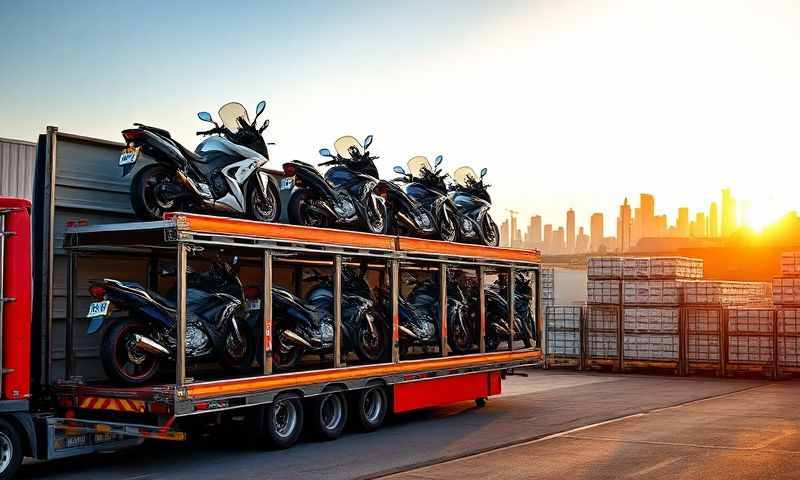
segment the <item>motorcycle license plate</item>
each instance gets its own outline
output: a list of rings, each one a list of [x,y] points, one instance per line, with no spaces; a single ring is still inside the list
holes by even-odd
[[[294,178],[292,177],[287,177],[280,180],[280,189],[283,190],[291,190],[294,186]]]
[[[260,309],[261,307],[261,300],[249,300],[246,305],[246,310],[249,311],[256,311]]]
[[[141,150],[139,146],[134,148],[129,148],[123,151],[124,152],[120,155],[119,162],[119,166],[129,165],[135,163]]]
[[[109,309],[110,301],[106,300],[107,301],[95,302],[90,304],[88,313],[86,318],[92,318],[107,315]]]

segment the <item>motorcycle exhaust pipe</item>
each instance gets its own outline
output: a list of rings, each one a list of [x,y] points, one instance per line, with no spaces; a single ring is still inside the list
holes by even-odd
[[[501,334],[510,334],[510,333],[506,326],[502,324],[497,323],[493,325],[495,326],[494,327],[497,332]]]
[[[176,176],[179,182],[201,198],[206,199],[211,198],[209,194],[201,192],[193,180],[188,177],[185,173],[179,170],[176,170]]]
[[[150,353],[158,355],[169,355],[169,350],[157,342],[149,338],[139,334],[134,334],[134,344],[137,349]]]
[[[289,330],[283,330],[283,334],[286,338],[288,340],[298,346],[305,347],[311,349],[313,348],[311,344],[307,341],[295,333]]]
[[[403,212],[397,212],[397,216],[405,223],[410,227],[413,228],[419,228],[414,221],[410,218]]]
[[[414,339],[419,339],[419,337],[409,329],[408,328],[401,325],[399,325],[398,328],[400,332],[401,333],[405,334],[405,335]]]

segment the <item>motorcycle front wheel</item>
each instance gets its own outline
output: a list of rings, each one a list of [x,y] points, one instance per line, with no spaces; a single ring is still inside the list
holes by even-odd
[[[292,224],[305,226],[322,227],[330,227],[331,222],[329,217],[314,207],[312,202],[316,201],[310,190],[303,188],[299,188],[294,191],[289,201],[288,212],[289,219]]]
[[[269,183],[264,193],[261,188],[258,181],[251,181],[248,189],[247,202],[247,211],[248,217],[258,221],[270,223],[278,221],[280,214],[280,198],[276,188],[272,183]]]
[[[229,327],[224,337],[220,352],[220,364],[227,370],[233,372],[243,372],[251,367],[255,352],[255,340],[254,335],[250,327],[244,322],[237,322],[239,336],[233,328]]]
[[[131,205],[137,218],[144,220],[161,220],[165,212],[175,210],[177,206],[175,200],[169,200],[162,198],[158,191],[160,185],[174,183],[173,171],[158,163],[145,166],[133,178],[130,189],[131,199]]]
[[[495,247],[499,246],[500,242],[500,237],[499,228],[487,212],[483,219],[480,231],[483,242],[485,245]]]
[[[388,346],[389,345],[387,332],[381,322],[376,322],[371,329],[367,321],[363,320],[358,328],[357,337],[356,353],[360,360],[369,363],[375,363],[384,359],[386,355]]]
[[[454,242],[458,241],[459,231],[455,213],[451,208],[445,207],[444,208],[438,222],[438,231],[441,240],[448,242]]]
[[[455,354],[463,354],[468,353],[472,346],[472,336],[468,330],[460,322],[456,322],[448,332],[450,348]]]
[[[302,349],[294,345],[290,344],[283,339],[283,334],[284,328],[278,326],[273,333],[273,345],[272,350],[273,370],[279,372],[289,371],[295,367],[301,358],[303,353]]]
[[[365,221],[367,228],[370,233],[381,234],[387,234],[389,227],[389,220],[388,210],[385,202],[374,199],[374,202],[370,202],[366,209]]]
[[[130,319],[120,319],[110,325],[103,336],[101,347],[101,358],[103,367],[106,373],[110,378],[129,385],[141,385],[153,378],[157,373],[161,358],[155,354],[140,350],[135,345],[135,335],[151,336],[150,330],[144,323]]]

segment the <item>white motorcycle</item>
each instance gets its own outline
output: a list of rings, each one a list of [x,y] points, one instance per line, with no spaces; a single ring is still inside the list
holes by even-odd
[[[256,121],[266,108],[266,102],[262,101],[257,105],[255,118],[250,123],[246,108],[238,102],[230,102],[220,107],[219,116],[223,126],[218,125],[207,111],[198,113],[200,120],[214,124],[215,128],[196,133],[200,135],[212,135],[199,144],[194,153],[173,139],[167,130],[135,123],[138,128],[124,130],[122,134],[127,144],[119,160],[124,176],[129,175],[142,153],[156,160],[140,169],[131,182],[131,203],[136,216],[144,220],[161,219],[164,213],[171,211],[206,211],[246,217],[265,222],[278,221],[281,210],[277,181],[264,168],[269,158],[267,146],[262,134],[269,124],[268,119],[257,130]]]

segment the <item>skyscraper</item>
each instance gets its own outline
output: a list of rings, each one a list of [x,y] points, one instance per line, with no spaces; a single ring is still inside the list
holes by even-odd
[[[560,227],[553,232],[553,245],[552,247],[553,253],[559,254],[564,253],[566,244],[565,241],[565,231],[564,227]]]
[[[699,238],[704,238],[707,236],[705,212],[697,212],[695,219],[691,224],[690,231],[692,237]]]
[[[549,253],[552,249],[553,239],[553,228],[552,224],[545,224],[544,227],[543,242],[543,246],[542,250]]]
[[[567,212],[566,217],[566,253],[572,253],[575,251],[576,243],[575,216],[574,210],[570,208]]]
[[[653,237],[657,236],[654,223],[655,211],[655,200],[653,195],[641,192],[640,197],[641,234],[641,237]]]
[[[517,224],[517,220],[516,216],[513,212],[510,216],[510,237],[511,241],[510,245],[513,247],[519,247],[519,236]]]
[[[591,215],[590,222],[590,230],[591,244],[590,251],[595,252],[598,250],[603,243],[604,239],[604,219],[603,214],[598,212]]]
[[[589,248],[590,238],[585,234],[584,227],[579,227],[578,232],[576,239],[576,244],[575,253],[583,253],[587,252]]]
[[[737,227],[736,200],[731,194],[731,190],[728,188],[722,190],[722,211],[721,228],[723,237],[729,237],[736,231]]]
[[[717,238],[719,235],[719,225],[717,203],[713,201],[710,206],[708,222],[709,222],[708,236],[712,238]]]
[[[625,252],[630,249],[631,241],[631,225],[632,221],[631,216],[631,208],[626,197],[622,206],[620,206],[619,215],[617,222],[617,231],[618,247],[621,252]]]
[[[504,220],[500,227],[500,245],[505,246],[511,246],[510,226],[508,220]]]
[[[689,211],[688,207],[680,207],[678,211],[678,216],[676,225],[677,229],[677,237],[688,237],[690,233]]]
[[[540,215],[535,215],[530,218],[530,222],[528,228],[528,237],[527,239],[529,247],[533,247],[537,246],[542,243],[542,219]]]

